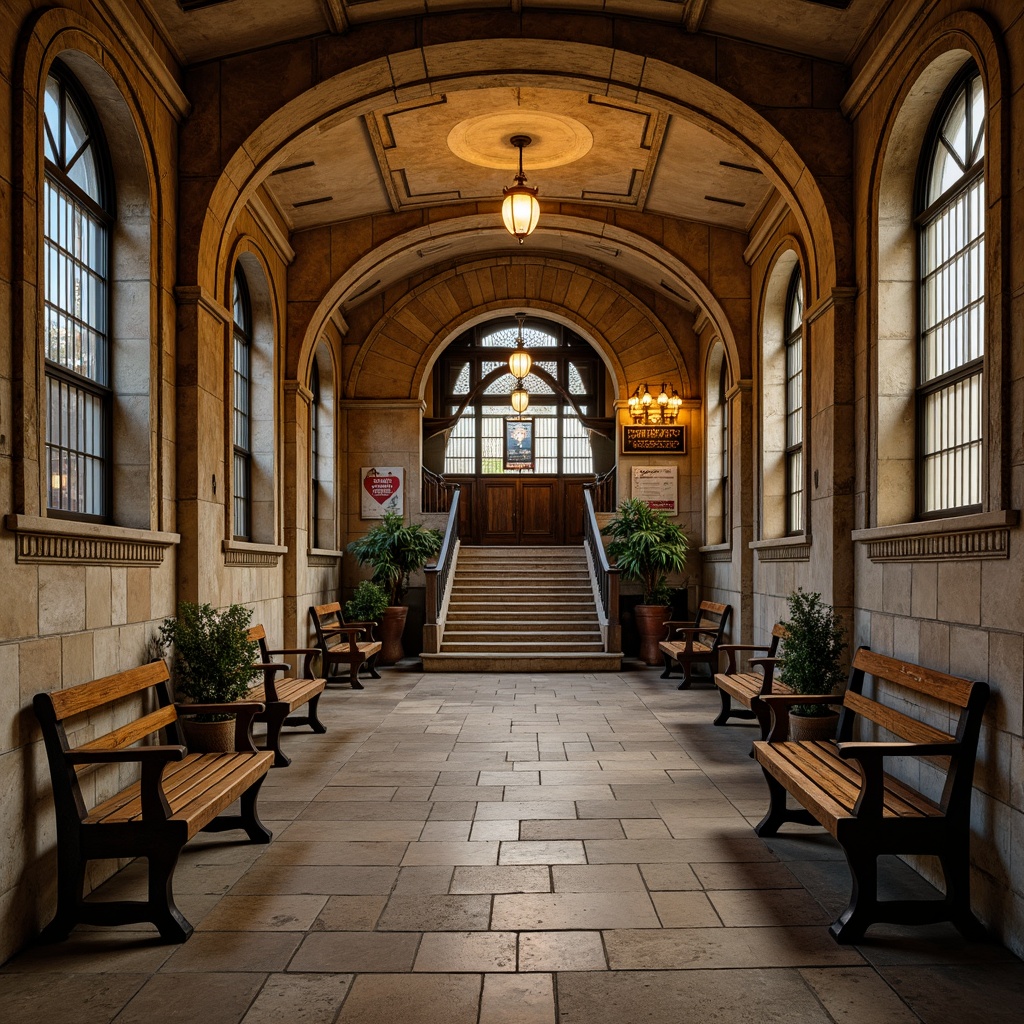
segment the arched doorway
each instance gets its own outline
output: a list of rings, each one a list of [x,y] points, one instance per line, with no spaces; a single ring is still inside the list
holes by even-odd
[[[531,373],[522,381],[530,402],[521,415],[514,412],[509,401],[516,382],[507,364],[519,341],[520,328],[516,318],[506,316],[474,326],[455,339],[434,365],[434,423],[444,430],[445,445],[435,447],[435,469],[463,487],[461,537],[477,544],[544,545],[579,543],[582,538],[582,486],[614,463],[611,443],[604,440],[611,421],[604,418],[608,375],[599,354],[582,338],[567,327],[539,317],[522,318],[522,343],[532,357]],[[509,437],[525,426],[527,452],[519,451],[521,462],[508,458]]]

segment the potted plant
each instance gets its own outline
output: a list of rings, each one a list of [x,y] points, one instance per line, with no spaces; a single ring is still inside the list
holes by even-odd
[[[352,597],[344,606],[344,614],[347,622],[370,622],[379,624],[389,604],[389,596],[382,587],[370,580],[364,580],[359,583]]]
[[[237,603],[219,611],[209,605],[182,601],[179,606],[177,618],[166,618],[160,628],[159,642],[164,651],[171,650],[173,674],[176,699],[185,704],[221,704],[234,702],[245,698],[253,681],[262,672],[258,665],[259,644],[248,639],[251,610]],[[234,717],[227,714],[199,714],[182,719],[190,751],[234,750]]]
[[[361,566],[370,565],[373,570],[372,581],[384,589],[389,603],[380,620],[380,637],[382,645],[378,663],[387,665],[394,664],[403,657],[402,636],[409,608],[402,603],[410,585],[411,573],[420,569],[441,550],[442,536],[439,530],[426,528],[419,524],[405,525],[402,516],[396,513],[386,513],[380,523],[372,528],[365,536],[349,544],[347,548]]]
[[[847,646],[845,630],[832,607],[823,602],[818,592],[808,593],[801,588],[788,596],[789,620],[781,623],[787,633],[781,644],[777,669],[784,683],[795,695],[821,695],[838,693],[845,679],[842,659]],[[794,704],[789,711],[789,738],[795,740],[831,738],[835,736],[838,714],[831,706],[820,704]]]
[[[641,583],[643,590],[642,603],[635,608],[637,630],[640,636],[640,657],[647,665],[659,664],[658,642],[663,638],[664,622],[671,618],[670,600],[671,594],[667,581],[667,575],[683,572],[688,552],[688,541],[682,528],[671,521],[666,513],[654,510],[642,499],[625,499],[620,505],[615,516],[601,531],[612,538],[607,551],[615,560],[624,579]]]

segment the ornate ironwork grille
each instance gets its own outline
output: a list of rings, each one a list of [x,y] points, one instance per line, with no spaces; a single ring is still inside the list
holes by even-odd
[[[44,98],[44,341],[46,409],[47,508],[59,514],[93,520],[107,519],[111,510],[111,433],[109,253],[112,218],[108,209],[110,188],[105,145],[94,112],[72,76],[56,63],[46,83]]]
[[[233,305],[234,314],[233,407],[233,488],[234,538],[244,540],[251,539],[251,352],[252,326],[251,305],[243,271],[239,268],[235,271]]]
[[[534,418],[534,470],[516,471],[520,475],[592,475],[593,457],[588,431],[579,417],[602,415],[604,399],[604,366],[588,343],[563,326],[528,318],[523,329],[524,344],[533,358],[533,370],[523,383],[531,398],[527,415]],[[500,320],[474,327],[450,345],[441,358],[435,377],[435,408],[447,415],[466,407],[449,435],[444,472],[446,476],[502,474],[503,470],[504,416],[511,415],[510,396],[516,381],[507,368],[508,358],[517,345],[517,326],[513,321]]]
[[[804,415],[803,388],[803,332],[802,328],[804,301],[802,279],[798,265],[791,279],[787,296],[785,320],[786,336],[785,344],[786,400],[786,446],[785,455],[786,477],[786,534],[791,535],[802,533],[804,527],[803,490],[803,419]]]
[[[984,244],[985,188],[983,169],[985,120],[985,98],[978,69],[971,63],[952,84],[938,110],[929,145],[925,148],[920,180],[918,225],[920,264],[920,331],[917,398],[918,452],[918,513],[922,518],[981,510],[982,505],[983,379],[985,315]]]

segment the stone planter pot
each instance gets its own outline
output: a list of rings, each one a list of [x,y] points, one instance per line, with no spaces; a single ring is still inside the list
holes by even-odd
[[[671,609],[667,606],[648,605],[638,604],[634,610],[635,620],[640,642],[640,658],[648,665],[658,665],[662,661],[658,645],[665,637],[665,622],[671,619]]]
[[[792,741],[818,741],[835,739],[839,717],[837,711],[823,715],[813,716],[797,715],[790,713],[789,720],[789,732],[788,739]]]
[[[224,721],[202,722],[184,716],[180,721],[184,734],[186,745],[190,753],[207,753],[232,752],[235,748],[235,721],[233,717]]]
[[[408,606],[389,606],[385,611],[379,624],[378,634],[382,647],[378,660],[378,665],[393,665],[404,657],[402,638],[409,610]]]

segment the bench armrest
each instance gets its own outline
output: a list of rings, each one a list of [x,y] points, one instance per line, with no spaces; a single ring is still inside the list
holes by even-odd
[[[664,642],[684,640],[686,645],[684,653],[692,651],[694,641],[701,636],[716,636],[718,631],[701,628],[676,628],[674,631],[670,628]]]
[[[307,648],[281,649],[267,651],[269,655],[304,655],[303,668],[303,678],[313,678],[311,667],[312,658],[321,656],[322,653],[320,648]],[[291,667],[290,666],[282,665],[281,668]]]
[[[771,647],[764,645],[725,644],[718,647],[719,652],[728,654],[728,662],[725,670],[726,674],[732,674],[736,672],[738,667],[737,664],[736,653],[741,652],[768,651]],[[755,664],[752,659],[749,664]]]
[[[254,663],[253,667],[266,671],[285,671],[291,669],[288,664],[276,662],[272,663],[266,662],[268,663]]]
[[[250,701],[240,701],[232,703],[186,704],[175,704],[178,715],[209,714],[235,714],[235,752],[257,752],[252,735],[252,727],[254,718],[265,711],[265,703]]]
[[[861,777],[861,790],[853,809],[855,815],[860,818],[882,819],[884,804],[884,784],[883,759],[888,756],[904,756],[955,755],[962,747],[956,742],[913,743],[897,741],[889,742],[871,742],[849,741],[837,744],[837,750],[844,759],[856,761]]]
[[[767,738],[768,743],[785,741],[788,737],[790,707],[802,704],[824,704],[841,706],[844,701],[844,695],[829,694],[806,695],[790,694],[766,694],[759,698],[769,708],[771,715],[771,728]]]
[[[186,748],[181,745],[155,745],[147,747],[74,749],[66,752],[65,757],[70,764],[110,763],[127,763],[136,762],[141,764],[140,798],[143,821],[166,820],[171,816],[171,810],[162,787],[162,775],[168,763],[183,760],[186,755]]]

